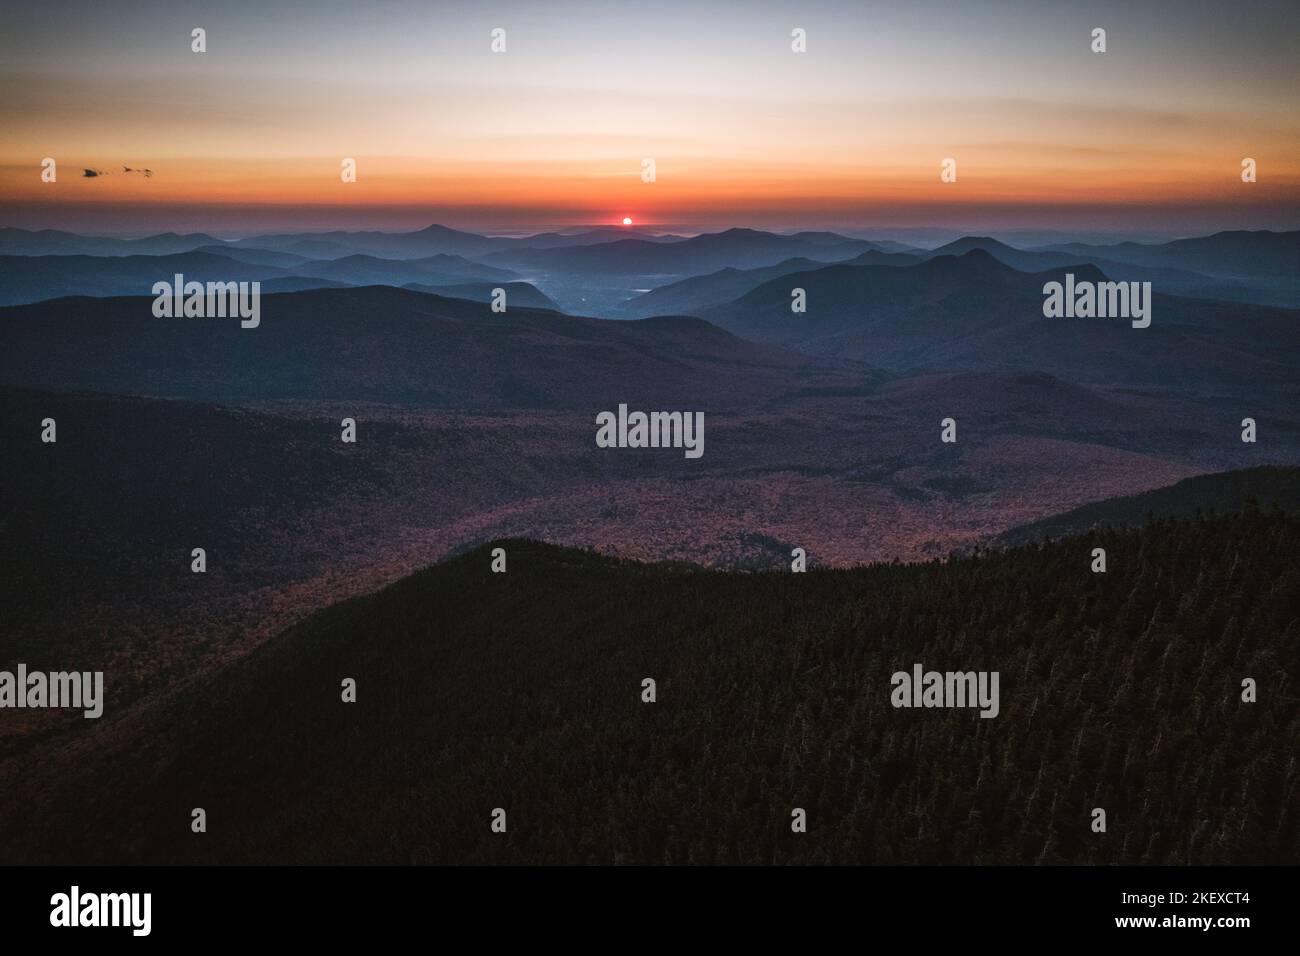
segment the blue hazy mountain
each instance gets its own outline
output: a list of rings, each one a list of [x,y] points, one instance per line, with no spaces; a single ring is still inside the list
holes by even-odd
[[[71,295],[110,296],[150,294],[156,281],[172,282],[178,273],[187,281],[248,281],[296,278],[289,288],[308,288],[312,279],[322,280],[315,286],[384,284],[398,286],[414,283],[433,285],[508,281],[516,276],[506,270],[446,254],[408,260],[392,260],[354,254],[334,260],[289,259],[282,265],[266,264],[284,255],[251,247],[233,251],[231,255],[197,251],[161,256],[0,256],[0,305],[20,304]]]
[[[1190,270],[1210,275],[1243,276],[1300,276],[1300,231],[1285,232],[1233,230],[1219,232],[1208,236],[1180,239],[1164,243],[1150,244],[1131,242],[1103,245],[1072,243],[1050,246],[1054,250],[1100,256],[1129,263]]]
[[[545,249],[521,248],[492,253],[481,260],[520,270],[538,270],[578,276],[630,276],[675,277],[706,274],[728,267],[746,269],[772,265],[789,258],[802,257],[823,262],[833,262],[851,258],[874,247],[870,242],[837,237],[829,242],[824,234],[812,234],[812,239],[781,235],[749,229],[731,229],[718,233],[706,234],[675,242],[664,242],[629,239],[606,243]]]
[[[522,308],[559,310],[559,306],[534,286],[526,282],[509,281],[500,283],[457,283],[435,286],[416,283],[406,284],[403,288],[450,298],[458,298],[478,302],[490,302],[497,288],[505,290],[507,308]]]
[[[186,234],[166,233],[135,239],[84,236],[59,230],[31,231],[13,228],[0,228],[0,255],[20,255],[24,256],[61,255],[123,256],[136,255],[166,255],[189,251],[219,242],[211,236],[203,233]]]
[[[1151,327],[1135,330],[1126,318],[1052,319],[1043,317],[1044,285],[1072,273],[1077,281],[1105,281],[1108,277],[1094,265],[1083,263],[1030,274],[1011,268],[980,248],[959,256],[940,255],[913,266],[837,265],[786,275],[758,286],[730,303],[704,311],[702,316],[751,340],[795,348],[810,354],[863,360],[900,374],[939,370],[1039,370],[1073,381],[1178,387],[1236,395],[1296,393],[1295,367],[1300,367],[1300,311],[1153,294]],[[794,313],[791,307],[793,288],[805,289],[806,313]]]
[[[1094,265],[1115,280],[1149,282],[1163,294],[1296,307],[1300,307],[1300,273],[1286,271],[1284,264],[1278,263],[1276,272],[1269,272],[1267,266],[1254,273],[1232,273],[1226,270],[1198,269],[1168,251],[1177,244],[1171,243],[1158,247],[1167,251],[1156,256],[1134,255],[1133,250],[1141,247],[1134,243],[1110,247],[1091,247],[1079,244],[1047,249],[1023,250],[989,237],[964,237],[920,255],[926,258],[948,255],[960,255],[973,250],[985,251],[1000,261],[1020,271],[1037,272],[1083,263]]]
[[[660,314],[701,314],[711,307],[727,303],[771,280],[788,274],[818,269],[823,265],[805,257],[797,257],[766,267],[744,270],[730,267],[701,276],[694,276],[653,289],[626,302],[622,310],[628,314],[641,317]],[[918,256],[904,253],[889,253],[871,249],[849,260],[846,264],[863,265],[913,265],[922,260]]]
[[[797,389],[802,374],[808,383],[842,387],[868,377],[863,372],[841,373],[831,363],[743,340],[700,319],[680,317],[628,322],[574,317],[551,310],[512,306],[504,313],[492,313],[487,295],[471,299],[381,285],[262,295],[258,328],[242,329],[237,318],[155,318],[150,297],[68,298],[0,309],[0,332],[6,344],[0,363],[0,384],[236,403],[279,400],[372,401],[464,408],[511,406],[584,409],[599,395],[671,409],[684,393],[713,409]]]

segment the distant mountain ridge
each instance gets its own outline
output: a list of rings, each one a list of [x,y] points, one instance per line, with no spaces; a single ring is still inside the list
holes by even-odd
[[[1049,248],[1069,253],[1081,253],[1105,256],[1133,263],[1195,270],[1211,275],[1257,276],[1300,275],[1300,231],[1278,232],[1266,230],[1232,230],[1199,237],[1180,239],[1160,244],[1148,244],[1132,242],[1094,246],[1078,243],[1061,244]]]
[[[90,255],[97,256],[168,255],[191,251],[204,246],[219,244],[219,240],[202,233],[182,235],[170,232],[137,239],[127,239],[107,237],[90,237],[59,230],[32,231],[8,227],[0,228],[0,255]]]
[[[909,266],[863,266],[844,263],[769,280],[731,303],[702,311],[702,316],[741,336],[814,354],[866,361],[898,374],[965,369],[1041,370],[1075,382],[1189,389],[1206,394],[1284,396],[1298,393],[1294,369],[1300,361],[1300,311],[1163,296],[1153,288],[1152,327],[1134,330],[1124,318],[1050,319],[1043,316],[1044,285],[1073,273],[1076,282],[1104,282],[1108,277],[1094,265],[1082,263],[1030,274],[1007,266],[981,247],[959,256],[939,255]],[[791,290],[805,289],[806,313],[792,312]]]
[[[1086,263],[1097,267],[1113,280],[1149,282],[1163,294],[1294,307],[1300,306],[1300,280],[1294,283],[1284,282],[1285,270],[1275,275],[1265,270],[1255,277],[1241,276],[1235,279],[1220,278],[1177,264],[1183,260],[1170,255],[1151,257],[1156,261],[1135,261],[1129,256],[1105,256],[1100,249],[1077,244],[1057,249],[1021,250],[989,237],[963,237],[922,255],[925,259],[945,255],[961,255],[973,250],[983,250],[1008,266],[1024,272],[1041,272]],[[1256,281],[1262,276],[1275,277],[1277,282]]]
[[[691,277],[653,289],[628,301],[624,309],[627,313],[642,317],[658,314],[703,314],[710,308],[727,303],[771,280],[794,273],[818,270],[826,265],[804,257],[795,257],[770,266],[746,270],[728,267],[713,273]],[[904,253],[889,253],[872,249],[844,262],[853,265],[914,265],[923,260],[918,256]]]
[[[0,309],[0,333],[7,343],[0,365],[0,384],[171,397],[235,404],[262,401],[377,401],[460,408],[534,407],[588,409],[595,394],[645,402],[650,407],[675,408],[685,399],[717,409],[792,387],[803,371],[816,378],[834,366],[819,360],[743,340],[700,319],[667,318],[630,322],[583,318],[517,305],[495,314],[486,295],[477,301],[385,286],[308,290],[261,297],[261,325],[248,331],[221,318],[154,318],[149,297],[70,298]]]
[[[669,243],[632,239],[594,245],[539,249],[524,248],[491,253],[482,260],[519,270],[542,269],[581,275],[625,276],[698,275],[728,267],[753,268],[770,265],[797,256],[828,262],[850,258],[876,246],[863,240],[827,241],[826,236],[814,234],[812,240],[737,228]]]
[[[630,300],[626,305],[626,312],[643,317],[659,314],[693,314],[697,308],[727,302],[768,281],[791,273],[819,269],[823,264],[804,257],[794,257],[770,266],[744,270],[729,266],[716,272],[691,277],[653,289]]]
[[[0,229],[0,256],[91,256],[119,259],[142,255],[169,256],[198,252],[286,272],[266,274],[266,278],[315,277],[351,284],[445,284],[453,280],[525,279],[567,311],[616,317],[641,317],[675,311],[698,315],[733,300],[780,273],[760,274],[795,258],[815,262],[907,266],[918,260],[982,251],[1019,271],[1036,274],[1073,265],[1092,264],[1113,280],[1149,282],[1159,294],[1293,308],[1300,307],[1300,232],[1229,232],[1162,243],[1067,244],[1019,248],[989,236],[967,235],[931,250],[919,250],[894,241],[854,239],[836,232],[808,230],[782,233],[740,228],[689,236],[650,233],[630,227],[601,227],[524,236],[487,236],[435,224],[412,232],[342,231],[266,234],[223,243],[206,234],[161,234],[140,239],[85,237],[58,230]],[[0,303],[32,301],[64,294],[127,294],[135,290],[113,282],[110,271],[65,261],[39,264],[33,274],[12,280],[25,291],[0,296]],[[414,274],[416,269],[430,270],[438,257],[456,257],[482,266],[470,275],[464,265],[436,276]],[[680,285],[687,280],[728,271],[755,272],[754,277],[723,275],[709,283]],[[89,271],[91,278],[78,288],[78,270]]]
[[[113,257],[83,256],[0,256],[0,305],[22,304],[71,295],[110,296],[150,294],[155,281],[172,282],[177,273],[190,282],[292,280],[295,288],[311,287],[310,278],[321,280],[315,286],[387,284],[397,286],[413,283],[440,285],[513,280],[514,273],[445,253],[420,259],[392,260],[357,254],[333,260],[311,260],[283,253],[250,248],[232,251],[232,255],[201,251],[154,256],[137,255]]]

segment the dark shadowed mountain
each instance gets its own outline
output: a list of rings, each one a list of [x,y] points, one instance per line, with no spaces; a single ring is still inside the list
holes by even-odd
[[[465,283],[440,286],[431,286],[413,283],[402,287],[415,291],[430,293],[445,297],[466,299],[477,302],[491,302],[496,288],[505,289],[507,309],[516,307],[559,310],[559,306],[552,300],[531,284],[524,282],[503,282],[501,283]]]
[[[239,262],[230,258],[202,252],[186,252],[173,255],[150,256],[140,255],[108,257],[77,255],[0,257],[0,305],[19,304],[72,295],[94,296],[149,295],[155,282],[173,282],[175,273],[182,274],[186,281],[250,281],[290,274],[285,268]]]
[[[452,298],[466,299],[477,302],[490,302],[497,287],[506,290],[507,307],[552,309],[558,311],[560,307],[530,283],[497,279],[493,282],[452,282],[448,284],[428,285],[420,283],[405,283],[401,288]],[[314,289],[354,287],[371,283],[367,281],[346,282],[316,277],[295,275],[263,280],[260,286],[263,293],[294,292]],[[469,263],[468,272],[473,276],[491,268]],[[439,282],[451,279],[453,275],[436,273],[430,277]]]
[[[1290,747],[1300,732],[1300,712],[1288,698],[1287,675],[1300,666],[1294,632],[1300,612],[1300,518],[1249,514],[1099,533],[1038,547],[917,565],[744,574],[632,563],[521,540],[498,540],[371,594],[329,607],[222,670],[190,679],[146,706],[78,724],[75,744],[29,764],[22,788],[0,788],[3,863],[744,863],[1109,864],[1286,863],[1298,838]],[[925,669],[999,672],[997,719],[981,719],[977,706],[920,710],[891,707],[891,674]],[[185,823],[200,804],[222,839],[193,839]],[[1086,824],[1095,805],[1112,810],[1105,840],[1096,839]],[[1113,556],[1107,575],[1087,572],[1093,545]],[[1259,678],[1259,702],[1241,703],[1239,676]],[[493,546],[507,551],[509,574],[489,571]],[[791,807],[806,809],[808,833],[790,833]],[[507,811],[507,835],[489,828],[494,807]],[[356,703],[340,703],[342,678],[356,681]],[[655,703],[641,701],[645,677],[656,681]],[[35,815],[59,826],[21,826]]]
[[[859,359],[899,373],[943,369],[1036,369],[1074,381],[1193,389],[1202,394],[1273,396],[1296,393],[1294,369],[1300,360],[1300,314],[1292,310],[1154,295],[1151,327],[1137,330],[1124,318],[1044,318],[1044,284],[1071,272],[1078,281],[1105,281],[1105,275],[1088,264],[1034,274],[1022,273],[1001,263],[988,253],[977,249],[962,256],[941,256],[911,267],[837,265],[771,280],[726,306],[705,311],[703,316],[752,340],[784,345],[810,353]],[[791,289],[805,288],[808,312],[796,315],[791,309]]]
[[[244,330],[237,319],[155,319],[149,298],[67,299],[0,310],[6,349],[0,364],[4,384],[238,402],[273,400],[321,400],[409,402],[431,407],[518,407],[589,408],[595,395],[622,396],[674,409],[689,396],[696,405],[730,407],[755,395],[772,395],[774,374],[794,388],[801,369],[825,368],[825,362],[751,343],[695,318],[668,318],[629,323],[579,318],[521,307],[494,314],[487,303],[386,287],[366,287],[262,296],[260,326]]]
[[[316,289],[346,288],[355,287],[352,283],[307,276],[291,275],[261,280],[260,290],[263,294],[294,292]]]
[[[1202,513],[1228,514],[1252,508],[1267,510],[1276,507],[1288,512],[1300,514],[1300,467],[1264,466],[1188,478],[1173,485],[1119,498],[1106,499],[1012,529],[996,537],[995,544],[1012,547],[1084,533],[1100,528],[1141,525],[1161,518],[1190,518]]]

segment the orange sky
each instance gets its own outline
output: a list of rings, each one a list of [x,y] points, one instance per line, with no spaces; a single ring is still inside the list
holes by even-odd
[[[324,209],[349,226],[460,214],[464,225],[571,219],[717,224],[942,221],[957,217],[1096,218],[1141,222],[1159,210],[1296,229],[1300,192],[1300,114],[1294,109],[1295,11],[1263,3],[1260,16],[1189,14],[1172,18],[1118,4],[1074,16],[1047,4],[934,5],[918,4],[911,15],[831,2],[809,4],[794,14],[774,3],[660,3],[651,8],[578,3],[494,5],[490,11],[436,15],[423,5],[394,3],[363,17],[348,4],[302,4],[140,5],[110,13],[100,5],[55,3],[15,14],[16,53],[3,61],[4,121],[0,128],[0,193],[19,222],[167,228],[186,210],[225,208],[229,225],[245,211],[260,222],[282,210]],[[1108,24],[1108,52],[1090,52],[1089,32],[1098,16]],[[201,21],[208,32],[208,53],[190,52],[190,27]],[[789,32],[795,21],[808,31],[808,53],[791,52]],[[508,30],[506,53],[490,52],[489,30],[499,22]],[[60,163],[57,183],[41,182],[40,161],[48,155]],[[1259,182],[1241,183],[1241,160],[1258,160]],[[939,181],[944,157],[957,159],[957,183]],[[357,182],[340,182],[342,158],[357,159]],[[641,161],[656,160],[656,182],[641,182]],[[122,172],[123,165],[153,170],[150,177]]]

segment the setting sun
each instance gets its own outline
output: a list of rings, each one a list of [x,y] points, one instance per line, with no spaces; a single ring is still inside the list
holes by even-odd
[[[622,224],[626,226],[631,225],[633,221],[631,217],[624,217],[622,220]]]

